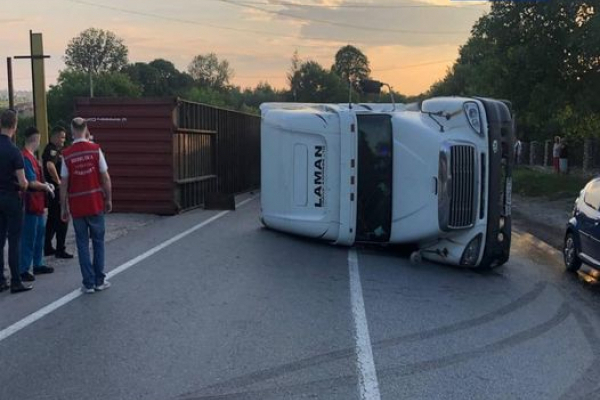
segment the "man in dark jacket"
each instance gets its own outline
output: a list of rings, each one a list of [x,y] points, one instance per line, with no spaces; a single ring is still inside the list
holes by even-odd
[[[31,290],[31,286],[22,283],[19,271],[19,255],[23,213],[21,198],[18,191],[27,190],[28,182],[25,177],[23,156],[12,141],[17,129],[17,113],[11,110],[6,110],[0,116],[0,292],[9,288],[4,275],[4,245],[8,236],[9,248],[9,264],[11,275],[11,283],[10,288],[12,293],[16,293]]]
[[[66,130],[62,127],[54,127],[51,133],[50,141],[46,147],[42,156],[45,181],[54,184],[56,196],[49,199],[48,206],[48,215],[46,227],[44,252],[46,256],[53,255],[60,259],[70,259],[74,256],[70,254],[66,251],[65,243],[68,227],[68,223],[63,222],[61,218],[61,208],[59,192],[60,192],[60,173],[62,165],[62,152],[66,139]],[[54,248],[52,242],[56,235],[56,248]]]

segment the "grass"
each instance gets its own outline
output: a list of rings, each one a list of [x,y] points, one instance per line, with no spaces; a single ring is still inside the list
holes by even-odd
[[[513,192],[528,197],[545,197],[551,200],[556,200],[566,198],[575,198],[584,187],[589,180],[588,178],[574,175],[560,175],[522,167],[513,171]]]

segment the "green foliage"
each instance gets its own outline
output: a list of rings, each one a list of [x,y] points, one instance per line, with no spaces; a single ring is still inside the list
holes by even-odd
[[[600,20],[597,11],[600,5],[600,1],[564,0],[555,0],[546,2],[494,2],[490,13],[481,17],[472,30],[472,36],[460,50],[459,58],[444,79],[434,84],[428,95],[477,95],[509,99],[517,113],[520,130],[519,134],[526,139],[544,139],[556,134],[580,137],[598,135],[598,120],[596,116],[600,111],[600,99],[597,94],[600,89]]]
[[[162,59],[157,59],[149,63],[144,63],[140,62],[128,65],[123,68],[122,72],[128,75],[131,80],[140,87],[142,96],[147,97],[181,96],[189,90],[194,82],[191,76],[177,70],[172,62]]]
[[[359,82],[364,79],[368,78],[371,72],[369,65],[369,61],[366,55],[359,49],[351,45],[347,45],[339,49],[335,56],[335,62],[331,70],[338,75],[342,80],[344,82],[351,82],[355,90],[360,92]]]
[[[514,192],[524,196],[533,197],[537,197],[541,196],[553,199],[566,198],[576,198],[587,182],[589,178],[572,175],[560,175],[527,168],[519,168],[513,171],[513,188]]]
[[[67,47],[65,54],[65,63],[71,70],[96,74],[103,72],[114,72],[118,71],[127,64],[128,50],[121,39],[112,32],[94,28],[89,28],[76,37],[71,40]]]
[[[229,85],[230,81],[233,77],[234,71],[230,66],[228,60],[219,60],[215,53],[210,53],[205,55],[197,55],[188,66],[188,72],[197,83],[202,86],[207,86],[216,89],[222,89]]]
[[[348,90],[347,86],[338,75],[331,71],[326,71],[319,63],[312,61],[302,62],[292,79],[294,84],[292,91],[295,95],[295,100],[299,102],[328,103],[341,103],[348,101]]]
[[[175,96],[201,103],[253,113],[259,113],[259,108],[262,103],[293,101],[315,103],[346,103],[350,92],[354,102],[391,102],[387,93],[377,97],[359,93],[358,82],[370,75],[369,59],[357,48],[349,45],[340,48],[335,57],[335,62],[330,71],[313,61],[303,62],[296,50],[292,59],[292,66],[288,76],[289,90],[277,90],[266,82],[259,83],[256,87],[243,89],[229,84],[235,73],[226,59],[220,59],[213,53],[195,56],[189,65],[187,72],[179,71],[172,62],[159,58],[148,63],[140,62],[127,65],[127,49],[120,38],[111,32],[90,28],[71,41],[67,47],[65,59],[68,69],[61,72],[56,85],[52,86],[47,94],[50,125],[65,125],[73,117],[76,97],[87,97],[90,93],[90,74],[93,74],[94,95],[98,97],[162,97]],[[396,102],[403,102],[407,100],[405,96],[395,92]],[[351,89],[348,85],[348,78],[353,84]]]
[[[76,97],[87,97],[89,92],[89,76],[84,72],[79,72],[66,70],[61,72],[56,85],[52,86],[48,92],[48,111],[50,124],[54,125],[64,121],[70,121],[74,116]],[[118,72],[102,72],[94,80],[95,89],[97,96],[106,97],[139,97],[141,94],[141,89],[126,74]]]

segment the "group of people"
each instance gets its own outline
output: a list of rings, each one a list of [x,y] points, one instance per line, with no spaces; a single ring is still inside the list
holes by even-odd
[[[36,276],[53,273],[55,269],[45,263],[45,257],[52,256],[61,259],[70,259],[74,257],[67,252],[65,244],[69,220],[73,223],[80,267],[83,279],[82,291],[89,294],[107,289],[110,285],[104,272],[104,245],[105,225],[104,214],[112,211],[112,188],[106,160],[99,146],[91,141],[86,119],[76,118],[71,122],[72,144],[65,148],[67,133],[65,127],[52,128],[49,144],[44,148],[41,165],[36,156],[41,138],[40,132],[34,127],[27,128],[24,133],[24,145],[22,150],[18,149],[13,141],[17,131],[18,117],[14,110],[6,110],[0,116],[0,292],[10,289],[12,294],[32,290]],[[8,263],[10,271],[10,286],[5,275],[4,248],[8,238]],[[93,260],[90,253],[90,239],[93,247]],[[54,237],[57,243],[53,247]]]
[[[568,147],[567,143],[565,139],[558,136],[557,135],[554,139],[552,150],[553,168],[556,173],[568,173]],[[514,146],[514,165],[518,165],[523,162],[522,158],[523,152],[523,144],[520,139],[516,139]]]

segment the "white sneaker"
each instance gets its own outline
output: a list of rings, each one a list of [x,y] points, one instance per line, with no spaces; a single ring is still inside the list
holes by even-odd
[[[98,291],[102,291],[107,289],[111,287],[111,283],[109,281],[105,280],[103,284],[95,287],[95,290]]]
[[[84,285],[81,289],[81,292],[84,294],[91,294],[95,293],[95,292],[94,288],[86,288]]]

